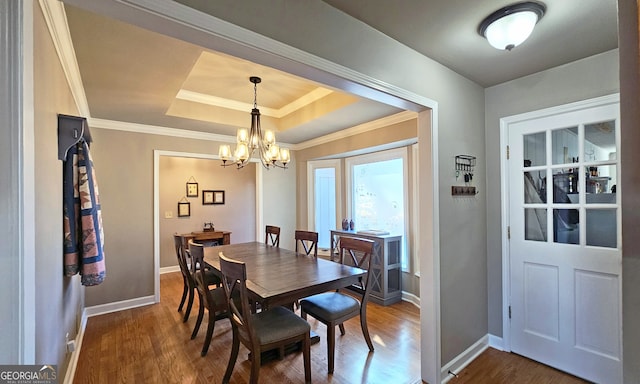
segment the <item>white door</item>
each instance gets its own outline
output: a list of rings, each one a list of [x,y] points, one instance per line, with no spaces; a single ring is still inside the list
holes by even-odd
[[[594,382],[611,384],[622,383],[621,306],[621,270],[620,191],[617,187],[619,114],[617,98],[605,99],[600,106],[589,103],[569,106],[564,109],[553,109],[551,114],[527,114],[508,123],[509,158],[508,162],[510,285],[510,345],[512,351]]]

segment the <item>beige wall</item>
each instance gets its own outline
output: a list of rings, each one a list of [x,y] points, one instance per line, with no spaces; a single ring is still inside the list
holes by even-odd
[[[69,333],[71,339],[75,338],[80,322],[80,318],[84,305],[84,289],[80,284],[79,275],[69,278],[63,276],[62,221],[62,161],[58,160],[57,135],[57,113],[78,115],[75,105],[38,3],[34,2],[34,74],[35,176],[35,210],[36,214],[35,247],[36,260],[35,271],[36,309],[35,317],[36,333],[35,348],[36,352],[35,363],[42,364],[58,364],[59,378],[64,376],[70,355],[66,353],[65,334]]]
[[[172,234],[177,233],[188,233],[202,230],[204,222],[213,222],[216,230],[231,231],[231,243],[247,242],[256,240],[256,163],[252,163],[240,170],[222,167],[220,160],[169,156],[161,156],[159,163],[159,178],[160,246],[160,267],[177,266]],[[202,205],[203,190],[221,190],[225,192],[225,203],[221,205]],[[197,181],[199,189],[198,197],[185,197],[185,184],[192,177]],[[184,198],[190,203],[191,217],[177,217],[177,203]],[[171,212],[173,218],[165,218],[165,212]]]

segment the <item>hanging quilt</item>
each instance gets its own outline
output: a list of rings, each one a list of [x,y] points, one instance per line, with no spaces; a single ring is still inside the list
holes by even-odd
[[[104,242],[100,203],[97,182],[88,144],[82,139],[69,149],[64,163],[63,180],[64,238],[64,272],[66,276],[72,276],[80,272],[82,285],[91,286],[101,284],[106,275],[103,246]]]

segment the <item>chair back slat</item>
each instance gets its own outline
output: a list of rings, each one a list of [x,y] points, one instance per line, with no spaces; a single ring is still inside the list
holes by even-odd
[[[368,297],[370,276],[371,275],[370,270],[371,256],[374,250],[375,241],[365,239],[346,237],[341,237],[340,240],[339,262],[342,264],[351,265],[367,271],[365,278],[361,279],[360,284],[352,286],[358,291],[364,295],[363,302]],[[348,257],[348,262],[344,259]]]
[[[244,342],[251,343],[250,345],[257,345],[257,340],[255,340],[251,321],[251,312],[249,304],[249,298],[246,286],[246,267],[245,263],[225,257],[221,251],[219,257],[225,295],[225,299],[231,314],[230,319],[236,326],[241,340]]]
[[[299,253],[299,244],[307,255],[313,254],[314,257],[317,257],[317,252],[318,232],[307,231],[297,230],[295,232],[295,240],[296,242],[295,247],[295,251]]]
[[[277,226],[267,225],[265,229],[265,244],[270,245],[277,247],[279,247],[280,233],[280,227]]]
[[[224,309],[219,307],[221,306],[213,298],[209,289],[209,284],[206,275],[206,271],[204,259],[204,246],[189,240],[189,253],[191,257],[191,275],[195,283],[197,290],[201,294],[207,308],[214,308],[216,311]]]
[[[182,236],[178,235],[179,234],[174,234],[174,243],[176,255],[181,272],[185,278],[190,278],[189,267],[186,259],[185,250],[184,246],[182,242]]]

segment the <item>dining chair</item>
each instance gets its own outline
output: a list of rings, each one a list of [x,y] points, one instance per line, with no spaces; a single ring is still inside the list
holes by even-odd
[[[182,311],[183,306],[188,296],[187,306],[183,318],[183,322],[187,321],[192,307],[194,295],[193,291],[194,288],[185,256],[185,252],[182,241],[182,236],[174,233],[174,243],[176,255],[183,280],[183,291],[180,303],[178,308],[178,312]]]
[[[203,245],[189,241],[189,252],[191,256],[191,274],[198,294],[200,305],[197,320],[190,339],[194,339],[197,335],[204,315],[205,308],[209,311],[207,331],[201,353],[201,356],[205,356],[208,351],[215,326],[215,321],[228,317],[227,306],[225,299],[224,291],[221,286],[222,282],[220,277],[220,284],[216,284],[211,289],[210,276],[212,269],[205,268]]]
[[[288,309],[279,306],[270,308],[257,313],[252,313],[250,309],[248,293],[246,285],[247,275],[245,263],[228,258],[220,251],[219,256],[226,302],[228,306],[229,317],[232,323],[233,339],[232,348],[227,368],[222,383],[229,383],[238,355],[240,342],[250,350],[251,367],[250,384],[258,383],[262,352],[280,348],[282,346],[301,342],[302,348],[304,365],[305,383],[311,383],[310,344],[310,327],[307,322]],[[240,300],[232,299],[239,294]]]
[[[313,256],[317,258],[318,254],[317,255],[318,249],[317,251],[318,234],[317,232],[297,230],[295,232],[295,250],[297,254],[299,251],[299,244],[307,255],[313,254]]]
[[[338,290],[314,295],[300,300],[301,317],[306,319],[309,314],[327,326],[327,339],[328,371],[331,375],[334,370],[335,340],[335,326],[339,327],[341,335],[345,335],[344,321],[359,315],[363,335],[370,351],[374,351],[367,326],[366,307],[369,296],[371,275],[370,264],[375,242],[371,240],[341,237],[340,241],[339,262],[367,270],[365,275],[358,284],[347,287],[358,293],[360,300]]]
[[[280,233],[280,227],[268,225],[266,226],[265,235],[265,244],[270,245],[277,247],[279,247]]]

